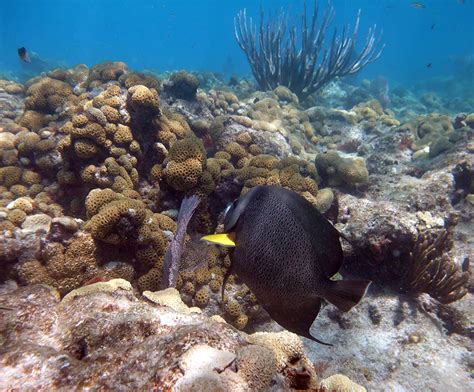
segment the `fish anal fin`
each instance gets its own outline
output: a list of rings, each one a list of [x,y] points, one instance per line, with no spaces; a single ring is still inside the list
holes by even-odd
[[[308,333],[308,335],[307,336],[301,335],[311,340],[323,345],[333,347],[333,344],[327,343],[320,340],[314,337]]]
[[[294,302],[282,302],[278,304],[261,304],[264,308],[275,321],[283,327],[292,332],[323,345],[332,346],[331,344],[321,341],[310,334],[310,329],[315,319],[319,312],[321,305],[321,299],[318,297],[314,297],[302,303]]]

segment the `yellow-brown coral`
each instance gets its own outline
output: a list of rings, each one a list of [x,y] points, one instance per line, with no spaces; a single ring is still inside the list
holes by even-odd
[[[128,89],[128,93],[127,102],[129,107],[132,112],[141,115],[147,115],[151,116],[156,115],[160,113],[160,102],[158,94],[155,89],[149,89],[148,87],[141,85],[136,85]]]
[[[164,173],[166,180],[174,189],[183,191],[191,189],[197,185],[205,166],[206,158],[206,153],[201,140],[196,138],[188,138],[175,142],[169,152]]]
[[[49,78],[48,76],[40,79],[29,87],[27,91],[27,97],[25,101],[25,105],[26,109],[40,112],[53,114],[60,106],[65,104],[66,102],[75,98],[71,86],[59,80]]]

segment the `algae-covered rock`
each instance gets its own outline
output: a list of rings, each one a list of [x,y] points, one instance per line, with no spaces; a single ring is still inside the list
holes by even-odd
[[[77,298],[83,296],[87,296],[99,292],[107,292],[109,293],[114,292],[120,289],[128,291],[132,290],[131,284],[127,281],[123,279],[113,279],[106,282],[99,282],[84,286],[74,290],[67,294],[62,300],[63,303],[68,303],[73,301]]]
[[[367,183],[369,174],[366,166],[365,161],[362,157],[350,157],[344,158],[335,151],[330,150],[330,151],[317,155],[315,161],[318,172],[327,182],[331,186],[345,185],[350,186],[354,186],[358,184]]]
[[[198,314],[187,314],[167,306],[159,306],[136,297],[128,282],[120,279],[86,286],[72,292],[61,301],[57,293],[46,286],[40,285],[18,288],[14,286],[0,286],[0,300],[2,316],[0,320],[0,377],[2,387],[41,390],[55,389],[59,385],[65,389],[73,389],[79,386],[103,389],[206,391],[215,390],[227,391],[266,390],[275,387],[282,391],[288,391],[292,388],[316,388],[315,372],[308,366],[307,371],[301,372],[301,363],[309,363],[301,350],[302,344],[298,337],[269,333],[255,338],[237,331],[225,323],[217,322]]]
[[[148,291],[144,291],[142,294],[144,297],[153,302],[162,306],[167,306],[178,312],[187,314],[192,313],[201,313],[201,309],[194,307],[189,308],[182,300],[178,291],[174,288],[169,288],[164,290],[155,292]]]
[[[349,379],[348,377],[340,374],[336,374],[325,379],[321,381],[319,387],[322,392],[367,392],[366,388],[363,387]]]

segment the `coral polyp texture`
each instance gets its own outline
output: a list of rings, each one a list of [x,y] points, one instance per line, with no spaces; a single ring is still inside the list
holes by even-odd
[[[385,79],[363,80],[357,85],[333,78],[329,64],[321,64],[324,75],[310,87],[289,85],[275,77],[263,92],[252,79],[233,77],[228,82],[214,73],[181,71],[161,74],[131,70],[124,62],[112,61],[91,66],[79,65],[70,69],[55,68],[22,84],[0,79],[0,313],[0,387],[34,389],[69,388],[195,390],[353,390],[410,389],[415,384],[421,390],[465,390],[469,382],[465,354],[471,338],[472,287],[469,263],[472,259],[473,153],[474,112],[452,113],[445,102],[427,93],[418,97],[397,87],[389,90]],[[322,213],[341,231],[345,262],[339,274],[374,281],[360,305],[346,315],[324,305],[313,326],[315,336],[338,346],[331,349],[301,340],[272,321],[254,293],[232,270],[232,250],[207,245],[198,239],[206,234],[222,233],[225,207],[259,185],[281,186],[298,193]],[[177,226],[183,200],[200,200],[184,231]],[[176,245],[172,288],[166,288],[170,271],[166,254]],[[362,62],[376,59],[375,41]],[[447,386],[446,367],[459,376]],[[262,231],[261,242],[268,240]]]

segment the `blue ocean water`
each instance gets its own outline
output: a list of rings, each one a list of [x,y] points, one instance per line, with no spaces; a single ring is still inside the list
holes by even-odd
[[[79,63],[90,65],[106,60],[120,60],[126,62],[130,68],[140,70],[148,69],[160,72],[177,69],[204,70],[240,75],[251,74],[246,59],[234,39],[233,18],[242,7],[258,20],[260,7],[268,13],[284,9],[296,23],[303,7],[303,1],[265,0],[260,1],[248,0],[223,1],[219,0],[100,0],[2,0],[0,8],[0,73],[20,74],[25,66],[18,58],[17,48],[24,46],[52,65],[72,66]],[[383,38],[386,48],[380,60],[363,70],[362,77],[382,75],[389,80],[408,85],[425,79],[455,75],[474,52],[474,0],[424,0],[424,8],[415,8],[410,0],[333,0],[336,13],[332,26],[341,28],[344,23],[353,23],[358,9],[362,9],[359,42],[363,42],[368,28],[375,23],[384,33]],[[327,1],[319,1],[321,9],[327,6]],[[314,6],[310,0],[307,7]],[[472,77],[468,82],[474,83]]]

